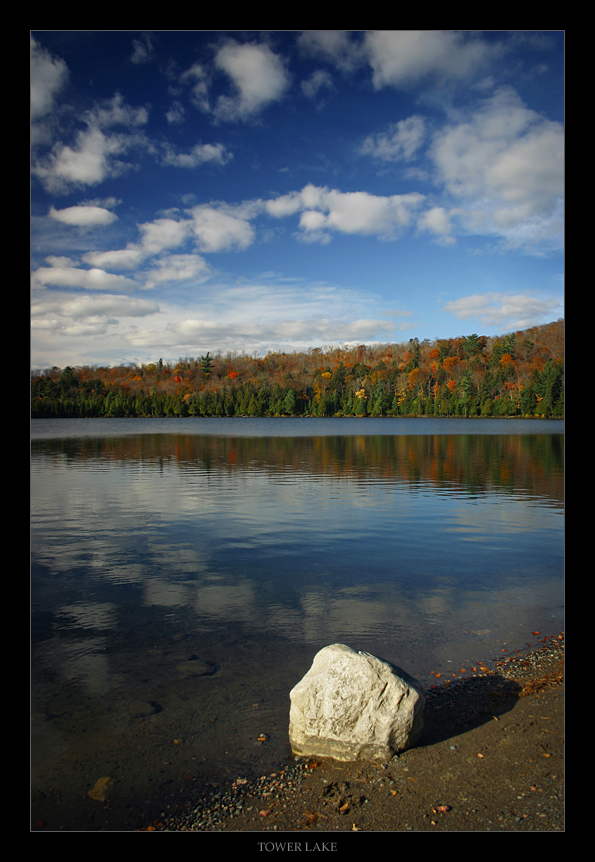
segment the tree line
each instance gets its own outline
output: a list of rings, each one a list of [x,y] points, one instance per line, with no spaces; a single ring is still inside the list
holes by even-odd
[[[263,357],[231,352],[181,358],[176,362],[133,363],[115,367],[82,366],[33,370],[31,377],[31,417],[158,417],[369,416],[518,417],[561,418],[564,414],[564,320],[544,325],[491,338],[474,334],[453,338],[418,341],[417,337],[403,343],[318,348],[292,353],[270,352]]]

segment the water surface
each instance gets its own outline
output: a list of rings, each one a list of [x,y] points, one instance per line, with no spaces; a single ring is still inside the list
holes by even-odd
[[[54,813],[100,830],[111,818],[85,795],[98,777],[114,774],[120,802],[150,810],[185,769],[196,782],[253,772],[287,759],[288,696],[322,646],[338,641],[386,657],[430,685],[433,672],[453,674],[525,644],[535,630],[557,633],[563,625],[563,422],[509,420],[103,419],[99,420],[37,420],[32,423],[32,630],[34,739],[33,768],[34,809],[49,805],[47,788],[62,782],[73,813],[56,801]],[[129,711],[137,700],[154,704],[155,714],[139,718]],[[188,660],[207,664],[214,672],[207,676],[188,673]]]

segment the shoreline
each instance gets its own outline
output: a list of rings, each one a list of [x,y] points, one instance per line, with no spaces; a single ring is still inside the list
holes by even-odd
[[[290,758],[273,772],[249,780],[239,775],[227,787],[214,787],[171,816],[158,817],[138,831],[190,831],[206,833],[268,833],[267,840],[283,832],[304,832],[301,851],[308,833],[329,833],[335,842],[338,834],[395,831],[564,831],[564,635],[542,638],[542,646],[495,661],[493,670],[484,665],[474,675],[427,688],[423,736],[418,744],[382,765],[363,762],[348,763],[312,758]]]

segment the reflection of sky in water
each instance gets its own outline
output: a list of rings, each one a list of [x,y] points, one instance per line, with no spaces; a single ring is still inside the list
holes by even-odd
[[[344,460],[338,471],[336,444],[322,442],[295,453],[289,440],[256,450],[210,442],[206,454],[196,439],[177,444],[175,435],[163,435],[163,458],[155,456],[155,442],[149,457],[119,452],[113,457],[108,443],[100,456],[32,447],[32,506],[33,612],[51,614],[53,627],[64,636],[59,646],[47,640],[42,649],[47,662],[50,644],[65,676],[100,689],[108,683],[104,645],[87,637],[77,642],[76,633],[125,631],[131,616],[150,612],[190,612],[208,631],[241,625],[254,637],[273,633],[288,640],[314,644],[355,639],[365,644],[416,643],[432,637],[445,644],[467,632],[504,630],[537,612],[561,617],[563,532],[562,505],[555,495],[542,492],[526,481],[534,471],[535,446],[507,448],[506,485],[477,473],[483,460],[498,475],[487,441],[470,457],[465,439],[447,449],[438,447],[427,464],[414,439],[404,444],[362,437],[340,454]],[[456,480],[432,476],[437,469],[458,475]],[[547,457],[556,460],[545,443]]]

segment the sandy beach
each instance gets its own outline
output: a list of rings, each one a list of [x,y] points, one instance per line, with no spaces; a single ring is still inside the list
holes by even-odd
[[[338,851],[352,840],[346,833],[377,833],[389,831],[530,831],[564,831],[564,643],[563,634],[542,638],[540,646],[526,653],[504,657],[492,670],[479,666],[471,677],[451,683],[439,680],[428,690],[423,737],[417,746],[382,765],[290,758],[277,769],[249,782],[241,777],[187,802],[182,810],[166,817],[164,811],[141,831],[192,831],[206,833],[235,833],[237,840],[247,841],[262,852]],[[299,837],[279,837],[280,833],[300,833]]]

